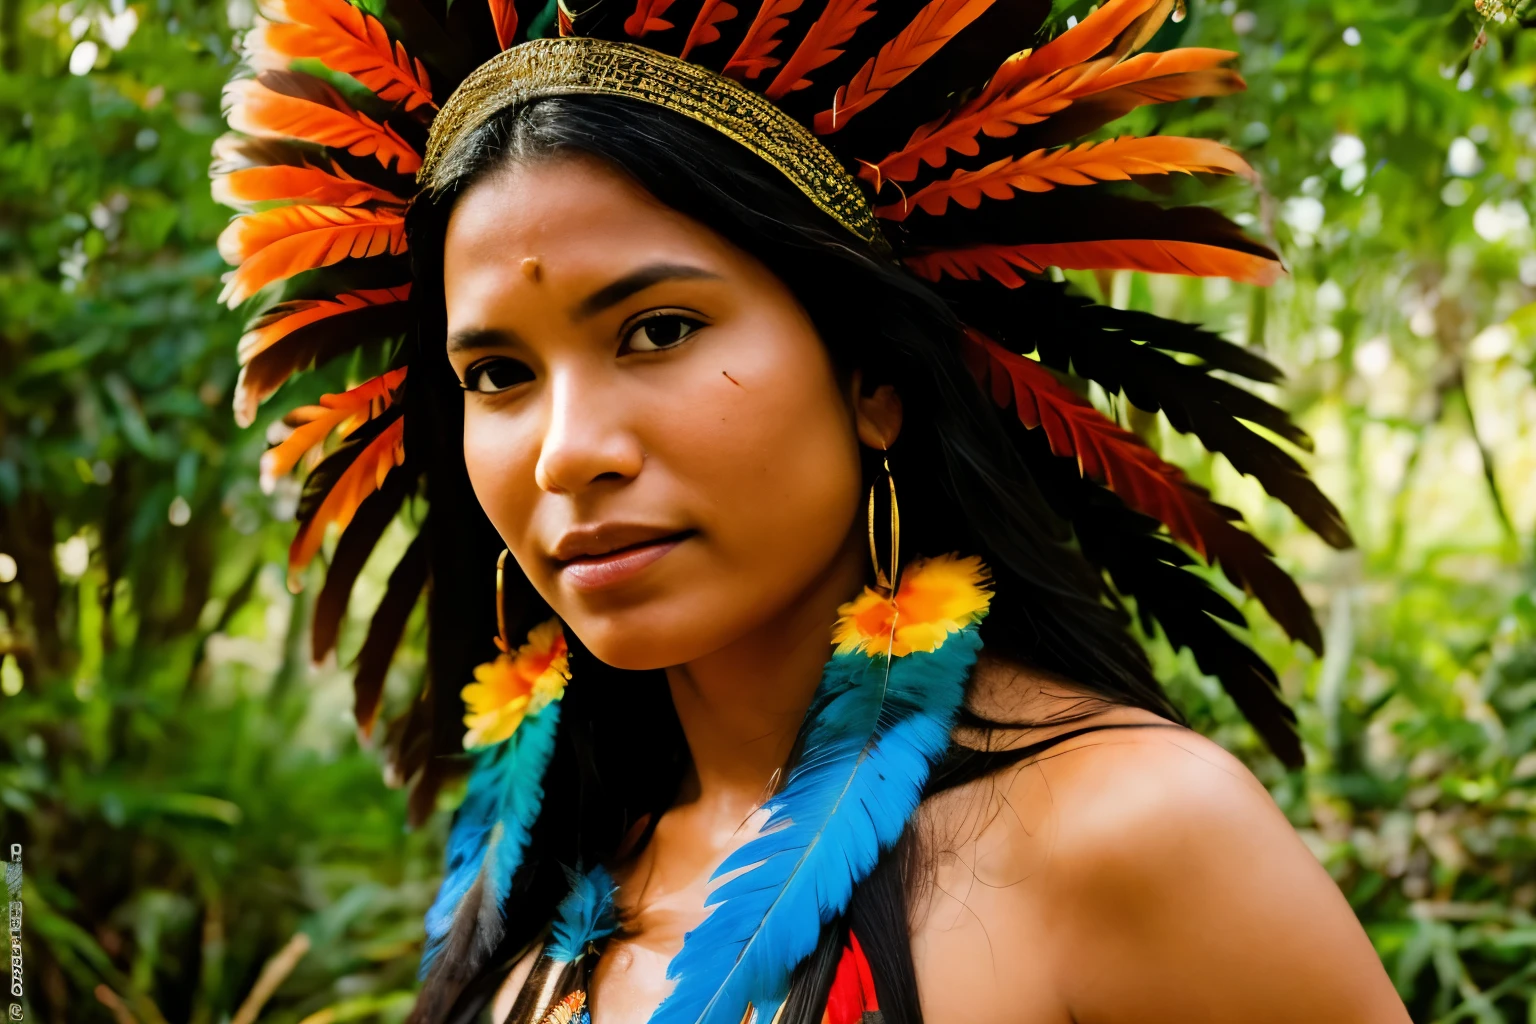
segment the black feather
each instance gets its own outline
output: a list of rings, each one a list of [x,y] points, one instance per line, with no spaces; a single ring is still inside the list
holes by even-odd
[[[384,597],[370,622],[366,637],[357,659],[354,681],[354,714],[358,727],[366,734],[370,732],[378,710],[386,675],[411,613],[417,604],[427,580],[428,568],[425,543],[419,534],[391,573]]]
[[[1329,544],[1342,549],[1354,544],[1340,512],[1309,477],[1304,467],[1276,444],[1239,422],[1246,419],[1309,451],[1312,442],[1284,410],[1222,378],[1211,375],[1212,364],[1182,362],[1160,350],[1155,340],[1171,340],[1187,353],[1192,347],[1263,379],[1277,377],[1279,371],[1262,358],[1196,328],[1152,316],[1093,306],[1055,282],[1030,280],[1022,288],[1006,289],[963,281],[971,287],[946,289],[965,320],[1019,352],[1037,351],[1043,364],[1099,383],[1109,394],[1123,394],[1134,406],[1148,412],[1164,411],[1175,430],[1194,434],[1209,451],[1222,453],[1239,472],[1255,477],[1269,494],[1282,501]],[[1142,333],[1150,336],[1148,345],[1139,343]]]
[[[402,414],[402,403],[397,400],[388,408],[355,430],[311,472],[305,480],[296,512],[296,520],[301,523],[306,522],[314,516],[322,503],[340,478],[369,444]],[[404,467],[397,467],[392,474],[408,475],[409,471]]]
[[[1021,193],[1008,200],[988,200],[972,211],[953,203],[942,216],[930,216],[920,211],[886,230],[901,228],[902,237],[909,245],[937,247],[990,244],[1029,244],[1140,239],[1193,242],[1277,260],[1275,252],[1246,236],[1238,225],[1214,209],[1197,206],[1165,207],[1150,201],[1105,194],[1098,188],[1055,189],[1047,193]]]
[[[1071,520],[1084,556],[1110,579],[1117,593],[1135,602],[1137,615],[1148,633],[1155,621],[1173,647],[1190,650],[1202,672],[1216,678],[1272,752],[1290,768],[1304,764],[1294,711],[1285,703],[1274,671],[1254,650],[1231,633],[1223,623],[1246,628],[1246,617],[1208,582],[1187,568],[1195,560],[1160,532],[1158,523],[1127,508],[1110,492],[1076,475],[1068,461],[1052,456],[1042,437],[1023,437],[1021,447],[1042,490],[1058,512]]]
[[[318,663],[335,647],[341,623],[345,616],[355,581],[380,538],[403,503],[408,490],[406,474],[390,473],[382,487],[363,501],[346,529],[339,538],[320,593],[317,599],[311,628],[312,658]]]

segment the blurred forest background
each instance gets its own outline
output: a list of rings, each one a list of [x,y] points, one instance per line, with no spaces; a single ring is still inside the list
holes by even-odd
[[[423,914],[437,882],[446,816],[407,832],[404,794],[381,783],[378,753],[354,735],[347,667],[405,536],[388,538],[353,606],[339,661],[311,666],[302,640],[312,590],[290,597],[282,569],[296,493],[261,494],[256,467],[267,422],[239,431],[229,409],[240,320],[215,303],[223,266],[213,242],[228,216],[210,200],[207,169],[235,35],[253,18],[252,0],[0,0],[0,835],[24,846],[27,1020],[299,1024],[402,1019],[410,1003]],[[1197,0],[1157,41],[1238,49],[1246,94],[1141,111],[1148,128],[1224,138],[1260,169],[1261,187],[1225,187],[1216,201],[1284,254],[1291,275],[1272,290],[1126,274],[1078,283],[1115,304],[1199,320],[1267,352],[1292,378],[1283,398],[1317,441],[1310,463],[1353,526],[1358,549],[1332,552],[1220,459],[1197,470],[1301,575],[1328,637],[1325,659],[1293,647],[1253,608],[1255,636],[1300,710],[1310,766],[1289,775],[1263,751],[1216,685],[1152,637],[1162,675],[1198,725],[1252,764],[1355,906],[1416,1021],[1536,1022],[1536,248],[1536,33],[1522,31],[1520,10],[1486,0]],[[1192,453],[1167,426],[1116,403],[1132,425],[1180,458]],[[345,385],[342,364],[290,384],[291,405]],[[409,648],[391,671],[396,703],[421,663]],[[1061,21],[1088,8],[1059,3]]]

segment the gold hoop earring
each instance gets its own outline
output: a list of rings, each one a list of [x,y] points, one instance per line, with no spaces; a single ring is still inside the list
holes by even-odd
[[[872,485],[869,492],[867,517],[870,554],[878,588],[890,594],[895,592],[898,576],[900,541],[900,524],[897,494],[887,457],[882,456],[882,462],[889,493],[890,514],[889,527],[889,573],[882,569],[878,553],[875,530],[877,485]]]
[[[510,651],[511,647],[506,627],[504,591],[504,583],[505,563],[510,552],[505,547],[498,557],[496,568],[496,607],[498,634],[504,651]]]

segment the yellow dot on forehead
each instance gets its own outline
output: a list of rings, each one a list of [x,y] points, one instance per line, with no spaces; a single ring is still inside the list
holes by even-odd
[[[525,277],[532,282],[537,282],[541,280],[542,272],[541,262],[536,257],[530,257],[521,260],[521,269]]]

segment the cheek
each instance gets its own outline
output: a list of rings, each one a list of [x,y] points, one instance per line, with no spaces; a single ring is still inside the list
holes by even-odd
[[[803,586],[833,556],[845,538],[858,502],[861,483],[856,432],[823,345],[807,324],[775,322],[736,335],[702,373],[688,401],[678,403],[658,422],[669,422],[666,463],[676,466],[696,495],[711,546],[727,560],[727,574],[774,582],[776,588]]]
[[[466,402],[463,444],[466,467],[476,497],[497,531],[514,551],[532,521],[537,491],[533,481],[539,441],[523,417],[492,409],[476,408],[474,402]]]

